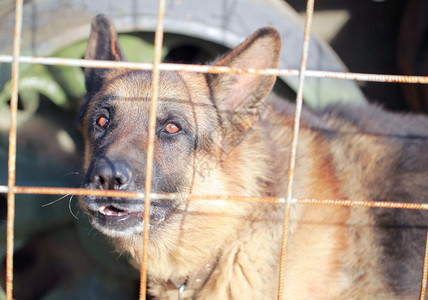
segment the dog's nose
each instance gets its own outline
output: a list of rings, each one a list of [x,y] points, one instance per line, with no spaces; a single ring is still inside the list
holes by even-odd
[[[92,171],[91,182],[95,184],[97,188],[102,189],[109,189],[113,190],[126,189],[129,185],[131,181],[132,177],[132,170],[128,163],[123,161],[113,162],[106,162],[104,161],[97,164]]]

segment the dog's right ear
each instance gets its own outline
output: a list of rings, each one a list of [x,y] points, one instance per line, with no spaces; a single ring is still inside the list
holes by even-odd
[[[271,90],[277,77],[272,75],[239,74],[228,73],[224,74],[206,74],[216,106],[224,121],[229,123],[227,127],[231,132],[225,132],[231,144],[238,142],[243,137],[245,132],[251,129],[257,123],[259,116],[259,110],[260,106]],[[266,27],[258,30],[225,56],[221,58],[214,63],[215,66],[224,66],[241,69],[256,68],[254,69],[277,68],[279,63],[281,44],[281,40],[280,33],[273,27]]]
[[[92,21],[91,31],[84,59],[99,60],[105,60],[124,61],[125,58],[119,46],[115,29],[110,19],[106,15],[99,14]],[[84,68],[85,76],[85,84],[87,92],[91,94],[97,92],[101,88],[103,79],[110,71],[110,69],[96,68]]]

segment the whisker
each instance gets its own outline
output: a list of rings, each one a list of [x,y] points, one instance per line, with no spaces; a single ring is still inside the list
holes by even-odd
[[[77,215],[74,214],[71,207],[71,202],[74,196],[75,195],[71,195],[70,199],[69,200],[69,210],[73,217],[77,220],[79,220],[79,217],[78,219]]]
[[[73,172],[69,172],[63,175],[65,177],[73,175],[80,175],[82,174],[76,171],[71,171]]]
[[[118,254],[115,260],[118,261],[120,260],[123,255],[123,252],[121,251],[116,254]]]
[[[93,232],[93,237],[94,239],[97,234],[97,231],[94,231],[95,228],[93,227],[91,227],[88,232],[87,236],[90,236]]]
[[[56,203],[70,195],[71,194],[66,194],[68,195],[65,195],[61,197],[46,204],[41,205],[41,207],[46,207],[55,203]]]

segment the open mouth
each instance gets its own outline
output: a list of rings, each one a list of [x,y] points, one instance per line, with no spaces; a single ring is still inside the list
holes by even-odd
[[[97,217],[101,219],[119,222],[124,221],[130,218],[139,218],[141,221],[143,217],[143,212],[130,212],[126,210],[119,208],[116,207],[112,205],[108,205],[106,206],[102,206],[98,209],[98,213]]]
[[[107,206],[102,206],[98,209],[97,214],[93,213],[93,215],[100,219],[110,223],[115,222],[120,223],[132,219],[136,221],[143,221],[143,211],[137,212],[130,212],[124,209],[117,207],[113,205],[105,205]],[[162,222],[165,218],[165,212],[156,208],[151,210],[150,215],[150,224],[154,225]]]
[[[105,204],[97,207],[94,207],[88,211],[92,217],[92,223],[95,227],[104,232],[108,234],[111,233],[128,232],[129,230],[134,231],[142,231],[143,209],[134,211],[128,210],[119,205],[109,204]]]
[[[97,200],[86,198],[89,203],[90,199],[92,203],[87,206],[88,210],[87,211],[92,217],[92,224],[101,231],[110,234],[127,234],[127,232],[139,232],[143,230],[143,221],[144,207],[141,203],[137,205],[124,204],[127,202],[124,199],[106,202],[105,199],[97,199]],[[173,207],[171,206],[171,202],[167,200],[164,201],[153,201],[150,210],[150,226],[157,226],[164,222],[173,211]]]

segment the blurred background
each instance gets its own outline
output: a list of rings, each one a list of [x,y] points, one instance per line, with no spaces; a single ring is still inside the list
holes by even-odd
[[[108,240],[91,227],[77,205],[76,196],[17,195],[16,204],[14,281],[14,298],[19,299],[137,299],[139,275],[127,262],[126,254],[116,253]],[[390,74],[428,75],[428,2],[424,0],[320,0],[315,2],[315,12],[312,29],[313,35],[309,56],[308,69],[319,70]],[[76,121],[76,112],[85,92],[82,68],[75,67],[52,66],[21,64],[19,87],[18,122],[17,185],[36,186],[79,187],[83,177],[81,168],[82,142]],[[260,27],[274,25],[280,30],[283,41],[280,68],[298,69],[300,65],[306,0],[226,0],[210,1],[188,0],[168,0],[166,10],[163,58],[164,62],[204,63],[235,46]],[[129,61],[152,62],[153,42],[157,11],[157,1],[121,0],[26,0],[24,6],[22,55],[83,58],[91,20],[97,13],[105,13],[111,17],[120,35],[119,40]],[[304,96],[305,104],[314,108],[338,101],[360,105],[373,101],[392,111],[411,111],[422,114],[428,113],[428,85],[354,82],[341,80],[307,78]],[[7,164],[10,88],[10,64],[2,63],[0,67],[0,185],[7,185]],[[11,55],[13,42],[14,0],[0,0],[0,54]],[[6,194],[0,194],[0,286],[5,285],[6,207]],[[297,77],[282,77],[277,82],[274,92],[293,102],[297,86]],[[0,300],[5,297],[0,288]]]

